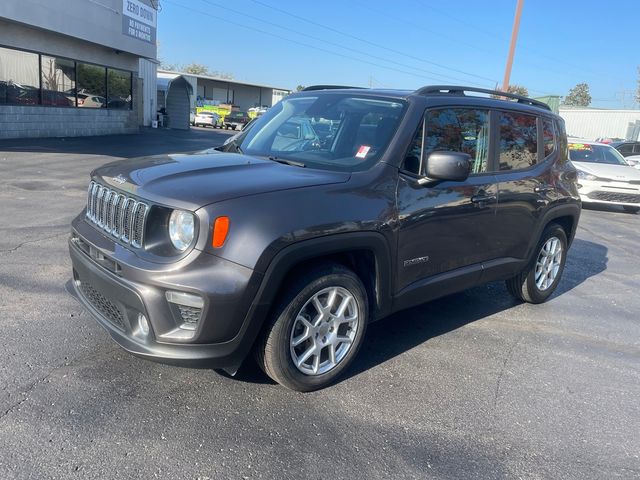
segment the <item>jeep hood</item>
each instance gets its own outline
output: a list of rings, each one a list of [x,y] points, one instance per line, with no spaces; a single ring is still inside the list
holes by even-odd
[[[206,151],[208,153],[174,154],[136,158],[109,163],[92,172],[92,176],[96,181],[155,203],[177,208],[194,210],[209,204],[244,196],[297,188],[346,182],[351,177],[349,173],[304,168],[282,164],[271,160],[237,154]]]

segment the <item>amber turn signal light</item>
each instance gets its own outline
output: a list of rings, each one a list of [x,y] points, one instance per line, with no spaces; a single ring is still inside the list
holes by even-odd
[[[212,244],[213,248],[221,248],[224,244],[226,240],[228,234],[229,228],[229,217],[225,216],[220,217],[216,218],[213,228],[212,240]]]

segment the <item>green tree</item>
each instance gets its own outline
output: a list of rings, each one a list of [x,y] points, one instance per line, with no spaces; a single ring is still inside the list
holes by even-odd
[[[204,75],[229,80],[234,79],[234,75],[231,73],[212,70],[206,65],[193,62],[187,65],[175,63],[162,63],[160,69],[196,75]]]
[[[580,83],[570,90],[568,94],[565,98],[563,104],[570,106],[586,107],[590,105],[592,100],[589,89],[589,85],[586,83]]]
[[[527,88],[521,85],[514,84],[509,86],[507,89],[507,93],[511,93],[527,97],[529,96],[529,93]],[[503,98],[505,98],[498,94],[494,95],[491,95],[491,98],[497,98],[495,99]]]
[[[524,86],[515,84],[513,85],[509,85],[507,92],[523,96],[528,97],[529,95],[528,89]]]
[[[190,73],[196,75],[209,75],[210,72],[208,67],[205,65],[196,63],[192,63],[183,67],[181,71],[185,72],[186,73]]]

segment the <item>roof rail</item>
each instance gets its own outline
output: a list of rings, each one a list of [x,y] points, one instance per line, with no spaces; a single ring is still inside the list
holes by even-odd
[[[363,87],[346,86],[336,85],[315,85],[307,87],[306,87],[301,91],[314,91],[321,90],[342,89],[362,89]]]
[[[550,106],[543,102],[512,93],[474,87],[439,85],[433,86],[426,86],[416,90],[415,94],[422,95],[459,95],[464,96],[466,91],[482,93],[493,95],[499,97],[504,97],[514,99],[519,103],[534,106],[548,110],[551,110]]]

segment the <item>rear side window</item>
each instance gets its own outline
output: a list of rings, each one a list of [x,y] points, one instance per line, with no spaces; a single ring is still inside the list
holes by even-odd
[[[499,171],[505,171],[529,168],[537,163],[537,125],[535,116],[519,113],[501,112],[499,121],[500,129],[499,158]]]
[[[544,154],[544,158],[546,158],[553,153],[556,149],[556,135],[554,125],[552,121],[548,119],[543,119],[543,138]]]
[[[640,154],[640,143],[638,143],[634,145],[633,149],[633,153],[636,154]]]
[[[476,173],[486,172],[488,167],[489,133],[489,114],[488,110],[472,109],[449,109],[432,110],[428,111],[425,118],[426,133],[424,143],[424,153],[428,154],[434,151],[447,151],[467,153],[471,156],[472,167],[471,172]]]

